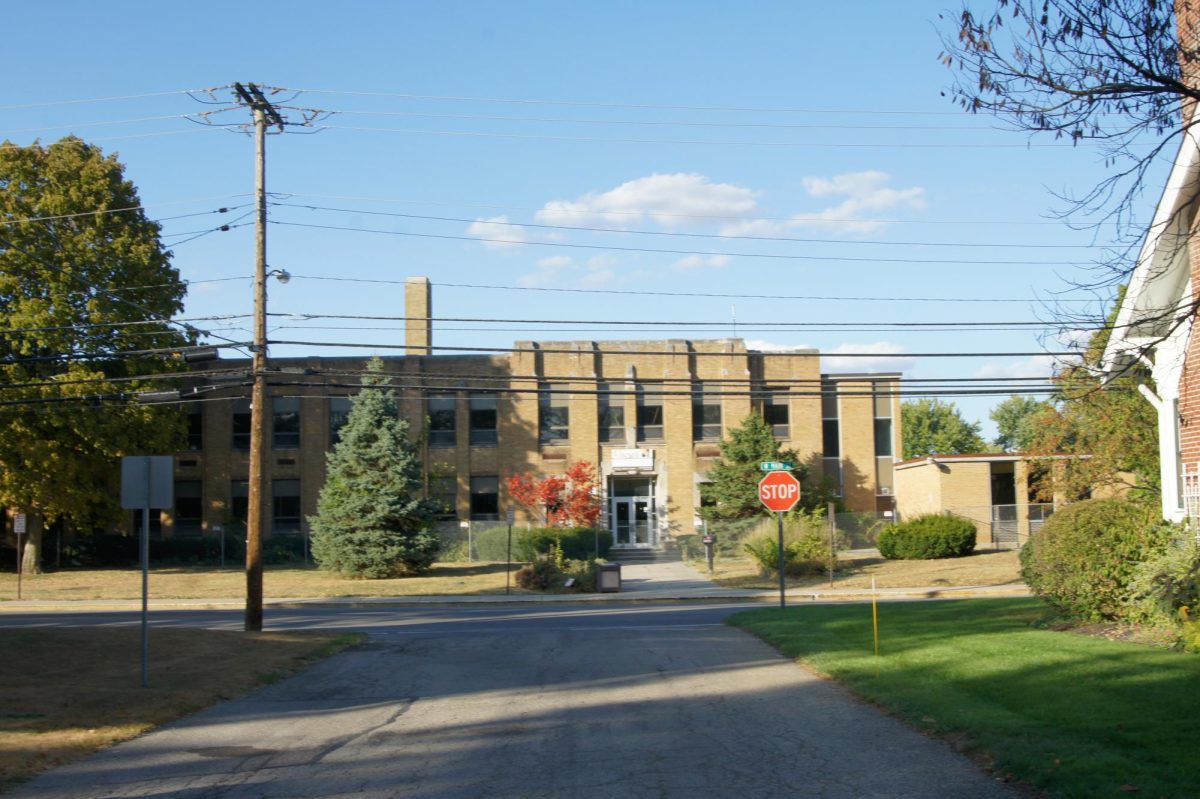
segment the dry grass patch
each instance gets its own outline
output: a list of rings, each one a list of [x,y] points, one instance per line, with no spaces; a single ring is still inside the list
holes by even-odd
[[[931,560],[887,560],[874,553],[839,553],[839,567],[834,576],[834,588],[870,589],[872,576],[879,588],[903,588],[937,586],[972,586],[1021,585],[1018,552],[1007,550],[978,552],[965,557]],[[748,558],[722,558],[715,563],[713,580],[724,587],[774,589],[778,587],[777,576],[761,576],[756,560]],[[789,587],[828,587],[828,576],[823,574],[799,578],[788,578]],[[704,573],[707,568],[706,564],[693,564]]]
[[[482,594],[503,592],[505,584],[505,563],[442,563],[434,566],[428,574],[390,579],[370,580],[345,578],[310,567],[267,567],[264,576],[264,595],[269,598],[375,596],[448,595]],[[22,598],[29,600],[78,600],[139,599],[141,595],[141,571],[136,569],[109,569],[105,570],[68,570],[23,576]],[[245,592],[245,573],[238,568],[181,567],[151,569],[148,587],[151,599],[217,599],[242,597]],[[0,600],[16,599],[16,574],[0,574]],[[514,592],[526,593],[515,587],[515,578],[512,584]],[[514,576],[519,564],[513,564]]]
[[[140,688],[140,628],[132,626],[112,628],[41,628],[0,630],[0,761],[0,790],[35,773],[75,760],[114,743],[135,737],[154,727],[224,699],[234,698],[357,642],[363,636],[300,632],[251,633],[197,629],[151,629],[148,688]]]

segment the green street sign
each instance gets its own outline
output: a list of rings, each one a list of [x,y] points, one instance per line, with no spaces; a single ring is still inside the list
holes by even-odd
[[[769,461],[760,463],[760,469],[765,472],[778,471],[790,471],[794,469],[794,464],[786,462],[779,462]]]

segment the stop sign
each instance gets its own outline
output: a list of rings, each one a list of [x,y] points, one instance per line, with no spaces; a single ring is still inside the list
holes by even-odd
[[[762,478],[759,484],[759,499],[768,509],[778,512],[786,512],[791,510],[798,502],[800,495],[800,482],[788,471],[772,471]]]

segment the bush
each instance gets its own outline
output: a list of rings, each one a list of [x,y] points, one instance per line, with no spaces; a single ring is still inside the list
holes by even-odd
[[[784,566],[786,575],[794,577],[820,573],[828,568],[830,555],[829,541],[810,531],[785,535],[784,548]],[[760,535],[752,538],[744,543],[744,548],[758,563],[763,572],[778,574],[779,554],[778,536]]]
[[[521,567],[516,574],[516,582],[519,587],[527,589],[545,591],[560,585],[563,579],[562,574],[552,560],[544,559],[537,559]]]
[[[1072,504],[1057,511],[1022,549],[1020,554],[1022,577],[1033,592],[1064,613],[1088,620],[1114,620],[1130,613],[1129,588],[1140,563],[1150,559],[1165,549],[1171,537],[1170,526],[1161,521],[1157,508],[1151,505],[1123,499],[1091,499]]]
[[[1181,632],[1200,602],[1200,541],[1189,533],[1174,541],[1165,548],[1137,565],[1129,584],[1129,620],[1148,623]]]
[[[973,551],[976,541],[976,529],[973,523],[965,519],[948,515],[930,514],[917,517],[885,528],[879,531],[877,542],[881,555],[888,559],[935,559],[966,556]]]
[[[612,542],[611,532],[605,529],[587,527],[567,528],[534,528],[523,531],[520,537],[520,548],[514,542],[514,555],[521,559],[529,560],[539,555],[551,554],[557,541],[561,542],[563,556],[568,559],[581,560],[606,557],[610,550]],[[600,552],[595,551],[598,542]]]

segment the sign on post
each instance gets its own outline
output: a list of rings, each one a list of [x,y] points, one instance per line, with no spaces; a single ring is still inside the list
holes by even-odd
[[[760,470],[765,472],[778,471],[790,471],[795,468],[793,463],[787,462],[765,461],[767,462],[760,462]]]
[[[791,511],[800,499],[800,483],[789,471],[771,471],[759,481],[759,497],[761,502],[772,511],[781,513]]]
[[[126,509],[136,509],[142,512],[142,526],[140,538],[140,557],[142,576],[141,647],[142,664],[141,671],[141,684],[143,688],[148,687],[148,575],[149,553],[149,513],[151,509],[170,509],[174,506],[173,456],[124,456],[121,463],[121,508]]]

